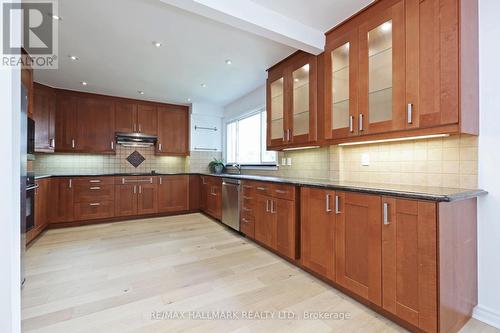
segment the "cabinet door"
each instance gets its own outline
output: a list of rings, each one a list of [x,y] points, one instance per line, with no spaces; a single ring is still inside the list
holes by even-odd
[[[459,7],[456,0],[406,0],[406,32],[407,46],[406,66],[407,70],[406,85],[406,107],[411,109],[406,116],[406,128],[425,128],[442,125],[459,123],[459,85],[460,81],[459,72],[459,31],[458,27]],[[474,68],[473,64],[467,64]]]
[[[288,80],[285,80],[284,72],[270,73],[267,82],[267,142],[268,148],[283,146],[285,144],[290,141],[290,133],[287,132],[288,126],[288,117],[286,111],[289,103],[285,97],[285,87],[288,83]]]
[[[316,57],[312,55],[304,53],[297,57],[291,65],[291,77],[292,81],[291,86],[291,111],[288,119],[290,135],[290,141],[295,144],[305,143],[315,141],[317,137],[316,125],[317,109],[317,68]]]
[[[185,108],[176,108],[158,107],[158,142],[156,148],[156,155],[189,155],[189,119],[188,110]]]
[[[349,192],[338,192],[339,202],[339,211],[337,215],[336,242],[336,279],[337,283],[377,305],[381,305],[381,235],[382,221],[381,200],[379,196],[361,194]]]
[[[336,192],[310,188],[302,188],[301,193],[301,261],[304,266],[313,271],[333,281],[335,280],[335,214],[333,202]]]
[[[189,202],[188,209],[192,211],[195,210],[201,209],[200,205],[201,193],[202,189],[201,188],[201,180],[199,175],[190,175],[188,176],[189,182],[189,190],[188,194],[189,198]]]
[[[55,127],[56,129],[56,137],[55,148],[56,152],[72,152],[76,151],[77,123],[77,98],[73,96],[62,94],[57,94],[56,123]]]
[[[383,308],[427,332],[437,332],[437,250],[436,203],[388,198],[382,198],[383,208],[382,247]]]
[[[128,216],[137,215],[137,197],[138,185],[115,185],[115,216]]]
[[[73,188],[73,180],[70,178],[54,178],[50,180],[49,193],[49,222],[53,223],[70,222],[74,220],[74,216],[73,209],[74,211]]]
[[[53,152],[55,144],[55,123],[56,101],[55,91],[51,88],[38,84],[34,84],[34,95],[33,118],[36,124],[35,131],[35,152]]]
[[[137,104],[132,103],[117,102],[115,105],[115,132],[130,133],[137,132]]]
[[[200,208],[203,212],[207,213],[208,205],[208,197],[210,190],[209,188],[210,186],[208,182],[207,177],[203,176],[200,176],[201,180],[200,187]]]
[[[35,191],[35,214],[34,229],[42,229],[46,227],[47,221],[47,212],[48,214],[47,206],[48,198],[47,200],[48,190],[48,186],[47,180],[38,180],[35,184],[39,186]]]
[[[145,185],[139,185],[139,190],[137,204],[137,214],[139,215],[154,214],[158,212],[157,189],[157,184],[147,184]]]
[[[271,213],[270,207],[272,198],[266,196],[258,195],[257,194],[255,204],[255,239],[273,249],[277,249],[277,221]]]
[[[324,126],[325,126],[325,138],[330,139],[346,138],[350,136],[354,136],[358,134],[358,128],[356,120],[358,119],[358,56],[359,52],[358,41],[358,30],[357,26],[353,26],[335,36],[329,38],[325,55],[325,67],[326,75],[325,90],[326,98]]]
[[[272,199],[271,212],[273,222],[276,226],[276,250],[283,255],[291,259],[297,259],[298,256],[297,222],[296,218],[295,201],[280,199]]]
[[[189,194],[189,176],[185,176],[167,176],[159,178],[158,193],[158,212],[179,212],[188,210]]]
[[[369,16],[359,28],[359,43],[360,47],[359,58],[359,103],[358,130],[360,134],[368,134],[388,132],[403,129],[406,109],[405,104],[405,40],[404,1],[388,1],[380,4],[371,11]]]
[[[115,118],[114,103],[109,100],[87,97],[78,100],[77,113],[78,123],[76,145],[77,150],[84,152],[101,153],[113,153],[115,148],[114,140]]]
[[[137,132],[152,135],[157,135],[157,108],[155,105],[145,104],[139,104],[137,107]]]

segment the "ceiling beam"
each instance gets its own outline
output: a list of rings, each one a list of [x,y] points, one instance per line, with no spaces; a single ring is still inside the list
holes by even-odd
[[[318,54],[322,52],[324,48],[325,40],[324,33],[262,6],[250,0],[159,0],[165,3],[237,28],[304,51],[314,54]]]

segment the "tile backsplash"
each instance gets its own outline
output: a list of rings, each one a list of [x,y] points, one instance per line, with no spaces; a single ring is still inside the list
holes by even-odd
[[[291,158],[292,166],[281,165],[277,170],[243,170],[244,173],[289,177],[309,178],[380,183],[451,187],[460,188],[477,188],[478,140],[477,136],[461,135],[434,139],[340,147],[334,146],[308,150],[284,152],[278,153],[278,160],[280,164],[283,158]],[[208,152],[192,151],[190,157],[166,157],[154,156],[154,148],[140,148],[136,150],[147,159],[138,168],[134,168],[126,159],[135,149],[118,146],[116,155],[50,154],[37,154],[33,167],[36,174],[81,174],[106,173],[150,172],[154,170],[161,173],[178,172],[208,172],[208,163],[214,158],[222,158],[221,152]],[[362,165],[362,157],[369,160],[369,165]]]
[[[292,166],[280,166],[277,171],[243,171],[247,173],[277,176],[326,179],[346,181],[358,181],[376,183],[398,184],[463,188],[477,188],[478,140],[477,136],[459,135],[450,137],[389,143],[370,144],[355,146],[333,146],[316,149],[279,153],[278,161],[281,162],[283,158],[292,158]],[[363,156],[369,160],[369,165],[361,165]]]

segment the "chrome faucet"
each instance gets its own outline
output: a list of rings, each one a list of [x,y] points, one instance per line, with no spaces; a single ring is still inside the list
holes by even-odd
[[[233,164],[232,166],[237,169],[239,174],[241,174],[241,165],[239,164]]]

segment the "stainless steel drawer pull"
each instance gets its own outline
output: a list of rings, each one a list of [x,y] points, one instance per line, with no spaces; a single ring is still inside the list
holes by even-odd
[[[72,187],[72,179],[69,179],[69,184],[68,185],[71,190]]]
[[[100,187],[90,187],[90,190],[99,190],[102,188]]]
[[[139,185],[139,194],[142,194],[142,187],[143,186]]]
[[[50,145],[49,143],[50,147],[51,148],[55,148],[55,138],[51,138],[53,139],[50,139]]]
[[[243,188],[248,189],[252,189],[253,187],[254,186],[247,185],[243,185]]]
[[[242,218],[242,222],[247,224],[250,223],[249,221],[244,218]]]
[[[412,123],[413,109],[413,104],[409,103],[407,106],[407,120],[408,124],[412,124],[413,122]]]
[[[354,120],[354,116],[350,115],[349,118],[349,130],[351,133],[354,132],[354,124],[353,126]]]
[[[93,183],[99,183],[102,181],[100,180],[91,180],[88,182]]]
[[[289,192],[287,191],[279,190],[275,190],[276,193],[281,194],[285,194]]]
[[[264,187],[257,187],[257,190],[264,191],[268,189]]]
[[[389,204],[387,203],[383,203],[383,221],[384,225],[388,225],[390,224],[388,214],[389,216]]]
[[[162,144],[160,144],[162,143],[158,144],[158,149],[161,153],[162,149]]]
[[[269,212],[269,201],[271,200],[266,200],[266,212]]]
[[[90,203],[90,206],[100,206],[100,203]]]
[[[335,198],[335,212],[336,214],[340,214],[341,213],[340,208],[340,197],[336,195]]]
[[[359,114],[359,131],[363,131],[364,130],[363,127],[363,114]]]
[[[76,146],[75,139],[72,139],[71,142],[71,146],[74,150]]]
[[[327,194],[326,197],[326,212],[332,212],[332,209],[330,207],[330,194]]]
[[[248,208],[244,207],[243,208],[242,207],[243,211],[249,212],[253,210]]]
[[[270,212],[272,213],[276,213],[275,206],[275,201],[273,200],[271,200],[271,210]]]
[[[252,197],[244,196],[243,195],[243,199],[248,200],[252,200],[253,198]]]
[[[114,143],[115,142],[111,141],[111,150],[114,150]]]

